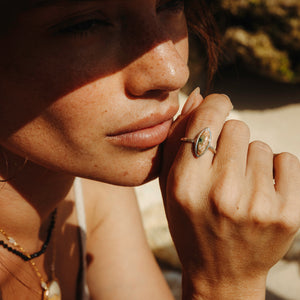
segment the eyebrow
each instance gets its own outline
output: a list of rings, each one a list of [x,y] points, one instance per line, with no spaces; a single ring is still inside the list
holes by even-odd
[[[91,2],[100,1],[98,0],[38,0],[40,1],[35,1],[35,2],[30,4],[29,6],[24,9],[28,10],[26,9],[32,9],[41,7],[50,6],[55,4],[64,3],[70,3],[87,2]]]

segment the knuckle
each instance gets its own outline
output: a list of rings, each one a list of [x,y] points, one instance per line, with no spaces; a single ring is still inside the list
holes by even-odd
[[[267,144],[261,141],[257,141],[259,140],[251,142],[249,146],[249,150],[262,151],[266,153],[273,153],[273,152],[270,146]]]
[[[300,163],[298,157],[292,154],[287,152],[282,152],[284,153],[277,154],[275,157],[275,161],[281,164],[287,164],[292,166],[296,166],[300,167]]]
[[[289,233],[293,234],[297,232],[299,228],[299,216],[296,216],[296,214],[289,212],[291,213],[282,213],[280,218],[279,223],[280,228]]]
[[[272,213],[269,207],[265,205],[264,207],[254,208],[252,208],[250,214],[250,218],[251,222],[255,224],[259,224],[263,226],[266,226],[270,224],[274,223],[274,221],[272,218]]]
[[[293,205],[288,205],[284,199],[285,202],[280,212],[280,223],[282,226],[284,228],[290,232],[294,232],[298,230],[300,226],[300,212],[298,208]]]
[[[197,127],[199,123],[199,121],[203,122],[205,124],[214,124],[218,122],[219,118],[218,114],[216,113],[216,109],[213,107],[207,107],[209,108],[205,108],[205,110],[199,110],[198,113],[192,115],[189,122],[189,126],[194,127],[194,126]]]
[[[265,228],[270,227],[279,230],[280,232],[284,232],[288,234],[292,234],[296,233],[299,228],[300,224],[299,215],[294,211],[286,211],[282,210],[278,207],[274,206],[273,202],[269,200],[269,201],[263,200],[259,205],[255,205],[251,208],[250,213],[250,218],[251,222],[257,225],[261,226]]]
[[[172,197],[176,199],[180,199],[184,196],[186,195],[185,190],[185,185],[182,184],[183,178],[184,180],[184,175],[179,173],[179,172],[174,171],[169,175],[168,182],[168,190],[169,190]]]
[[[172,176],[169,178],[168,183],[168,187],[169,193],[172,199],[174,199],[170,202],[175,203],[184,209],[184,206],[186,210],[192,210],[192,208],[194,201],[195,196],[197,192],[196,190],[195,192],[195,184],[192,184],[192,180],[188,180],[189,176],[185,176],[182,172],[173,172]]]
[[[218,184],[213,187],[210,192],[209,197],[214,210],[220,215],[229,218],[233,218],[236,214],[238,212],[240,199],[241,199],[241,191],[238,185],[233,183],[231,179],[224,177],[223,180],[219,180]]]
[[[208,99],[212,99],[219,102],[219,103],[223,110],[224,109],[230,110],[233,109],[233,105],[228,95],[224,94],[219,94],[215,93],[205,97]]]
[[[240,137],[244,137],[249,138],[250,136],[250,130],[247,124],[242,121],[238,120],[228,120],[224,125],[224,126],[223,130],[228,131],[230,131],[236,135],[237,135]]]
[[[207,96],[203,104],[204,105],[199,106],[199,109],[196,109],[189,119],[188,124],[188,128],[197,127],[198,129],[199,123],[201,123],[210,125],[217,124],[226,117],[226,116],[232,108],[232,104],[227,96],[216,94],[212,94]]]
[[[256,224],[267,224],[274,223],[272,219],[274,215],[274,207],[270,204],[271,202],[271,197],[272,197],[269,192],[264,190],[259,190],[261,191],[257,191],[252,195],[251,200],[252,204],[251,204],[249,213],[251,221]]]

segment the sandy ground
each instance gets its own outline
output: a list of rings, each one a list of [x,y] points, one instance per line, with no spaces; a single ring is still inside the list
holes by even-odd
[[[214,88],[215,91],[228,94],[231,98],[235,107],[231,117],[245,121],[249,126],[251,130],[251,140],[262,140],[268,143],[272,148],[275,153],[286,151],[290,152],[300,157],[300,86],[276,83],[265,79],[256,77],[244,71],[241,74],[235,67],[229,70],[221,71]],[[300,260],[287,261],[281,260],[270,272],[267,283],[268,288],[266,300],[300,300]],[[140,204],[142,210],[153,204],[161,201],[161,197],[158,188],[157,182],[153,182],[145,186],[138,188],[137,192]],[[171,278],[174,284],[174,291],[178,294],[180,289],[176,288],[180,281],[180,274],[176,274],[172,273]],[[181,97],[181,103],[184,103],[184,97]]]

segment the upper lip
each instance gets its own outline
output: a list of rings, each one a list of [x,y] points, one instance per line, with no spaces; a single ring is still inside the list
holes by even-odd
[[[115,132],[108,134],[109,137],[120,135],[149,128],[153,127],[157,125],[165,122],[173,118],[178,110],[178,107],[173,106],[168,109],[165,114],[157,113],[152,113],[145,117],[141,119],[126,126],[120,128]]]

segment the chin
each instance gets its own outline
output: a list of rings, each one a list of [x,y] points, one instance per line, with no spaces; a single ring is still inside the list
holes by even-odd
[[[132,187],[139,186],[149,182],[157,178],[159,173],[159,169],[157,167],[157,170],[151,169],[150,172],[144,173],[139,170],[139,171],[135,172],[127,171],[123,172],[123,174],[119,174],[116,176],[111,177],[105,176],[99,176],[96,174],[86,174],[84,173],[76,175],[76,176],[85,178],[110,184],[114,185]]]
[[[161,166],[161,149],[156,147],[156,149],[150,149],[147,156],[144,152],[145,157],[141,158],[133,157],[125,161],[120,161],[117,167],[113,167],[109,170],[103,174],[101,168],[94,169],[91,173],[78,174],[77,176],[82,177],[115,185],[124,186],[139,186],[144,184],[158,177],[160,172]]]

